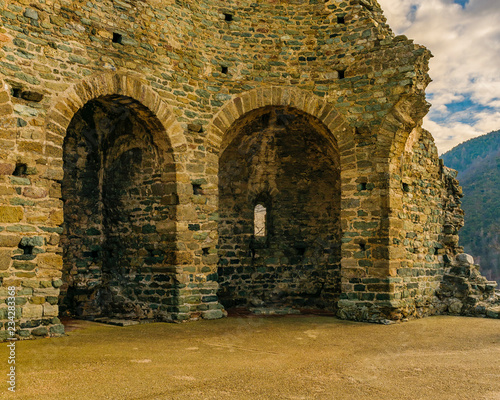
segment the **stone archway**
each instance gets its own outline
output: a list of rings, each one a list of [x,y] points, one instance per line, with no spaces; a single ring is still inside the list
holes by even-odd
[[[147,108],[125,96],[102,96],[87,103],[76,113],[68,127],[64,143],[64,177],[62,183],[62,197],[64,204],[64,231],[61,238],[64,256],[63,269],[62,307],[75,315],[87,317],[153,318],[152,304],[160,307],[162,300],[171,296],[175,279],[174,274],[165,273],[164,269],[175,265],[176,234],[175,229],[177,197],[175,181],[170,173],[176,173],[173,152],[162,127],[157,119]]]
[[[258,309],[262,312],[288,312],[292,309],[328,309],[333,311],[340,296],[340,270],[341,248],[340,207],[341,197],[340,158],[335,139],[319,120],[294,108],[269,106],[255,110],[236,121],[231,128],[232,141],[225,147],[219,162],[219,247],[220,259],[219,270],[220,284],[219,299],[225,307],[243,306]]]
[[[229,101],[214,118],[208,134],[209,143],[219,154],[219,209],[222,217],[219,226],[221,264],[219,270],[221,288],[219,293],[222,303],[228,306],[240,305],[266,307],[323,308],[334,310],[340,294],[341,228],[342,215],[351,211],[347,208],[340,210],[341,197],[349,196],[356,186],[354,174],[345,174],[344,167],[355,168],[349,153],[354,146],[353,130],[331,104],[307,92],[294,88],[273,87],[256,89],[238,96]],[[268,234],[265,239],[254,237],[254,214],[257,204],[265,208]],[[231,165],[243,170],[238,179],[232,181]],[[261,162],[267,165],[259,171],[258,152],[268,159]],[[300,234],[293,233],[300,221],[308,219],[312,220],[302,225]],[[240,192],[236,201],[227,201],[235,192]],[[292,142],[285,141],[287,129]],[[314,176],[312,185],[306,176]],[[330,201],[319,205],[327,196]],[[301,190],[291,182],[304,186]],[[303,160],[296,155],[302,151]],[[231,207],[237,211],[227,214]],[[276,163],[268,158],[274,155]],[[310,199],[298,201],[301,196]],[[236,220],[239,225],[234,232]],[[277,173],[270,173],[274,167]]]
[[[125,318],[153,318],[161,320],[172,320],[176,312],[172,307],[176,293],[174,288],[178,275],[175,267],[177,231],[176,207],[179,201],[177,164],[186,147],[182,128],[178,123],[172,110],[146,83],[132,77],[118,75],[101,75],[80,83],[63,94],[48,114],[46,122],[48,177],[54,180],[54,189],[62,183],[62,198],[65,210],[53,210],[64,216],[64,230],[61,236],[64,258],[61,262],[63,271],[63,284],[60,297],[62,308],[84,317],[107,316]]]

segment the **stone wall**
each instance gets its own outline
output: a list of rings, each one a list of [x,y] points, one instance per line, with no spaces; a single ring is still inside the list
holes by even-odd
[[[58,298],[62,309],[78,315],[179,320],[222,317],[217,291],[228,305],[272,302],[273,306],[322,307],[337,311],[344,318],[375,321],[430,314],[428,301],[440,278],[447,246],[449,213],[435,150],[427,133],[408,146],[428,109],[424,91],[429,81],[427,62],[431,53],[405,37],[393,35],[376,0],[301,0],[272,2],[160,1],[105,0],[98,2],[59,0],[37,2],[0,0],[0,271],[4,297],[8,286],[17,287],[17,317],[20,337],[60,333]],[[269,247],[252,246],[252,207],[261,200],[269,205]],[[269,112],[277,117],[265,128],[258,119]],[[269,140],[274,140],[274,162],[265,149]],[[268,180],[275,175],[281,185],[273,191]],[[263,164],[251,156],[260,151],[268,160]],[[232,164],[238,163],[243,171],[233,175]],[[300,173],[311,175],[307,188]],[[418,197],[427,199],[426,205],[418,205]],[[411,227],[417,236],[406,236]],[[5,317],[7,303],[0,310]],[[290,140],[278,139],[288,133]]]

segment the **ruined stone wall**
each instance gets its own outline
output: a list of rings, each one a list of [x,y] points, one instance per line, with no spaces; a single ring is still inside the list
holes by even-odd
[[[218,275],[220,261],[233,258],[238,264],[249,265],[243,257],[218,254],[220,223],[229,225],[219,208],[219,190],[225,190],[240,143],[246,151],[238,156],[250,166],[250,140],[240,140],[239,120],[250,127],[257,110],[286,109],[303,121],[316,121],[313,131],[318,152],[310,151],[300,163],[296,155],[309,127],[293,128],[297,142],[283,142],[276,170],[282,171],[284,185],[273,202],[271,220],[280,221],[282,247],[260,258],[274,261],[264,268],[261,287],[254,290],[262,295],[269,269],[277,270],[298,254],[296,243],[306,243],[302,261],[290,263],[301,272],[288,281],[287,271],[278,275],[284,305],[318,305],[337,309],[343,318],[377,321],[384,318],[400,318],[403,296],[426,296],[430,279],[404,275],[405,255],[424,278],[438,268],[433,254],[419,253],[432,258],[419,268],[416,254],[405,249],[436,249],[436,231],[413,238],[400,237],[400,221],[412,221],[413,215],[426,215],[424,210],[415,210],[394,174],[411,132],[419,127],[428,107],[425,101],[429,52],[403,36],[393,36],[375,0],[250,2],[178,1],[51,1],[34,3],[0,0],[0,122],[0,245],[2,286],[16,285],[21,335],[59,333],[57,297],[61,294],[82,314],[98,315],[106,304],[117,304],[106,311],[111,315],[180,320],[222,317],[217,295],[219,283],[235,292],[248,287],[242,272]],[[139,116],[130,124],[133,134],[120,127],[117,140],[138,145],[117,146],[117,166],[103,164],[101,157],[115,145],[91,153],[82,130],[74,130],[87,104],[105,101]],[[310,190],[290,189],[301,169],[315,174],[315,164],[329,158],[335,170],[329,177],[316,177]],[[252,231],[248,195],[232,199],[242,207],[239,217],[246,233],[228,240],[233,244]],[[321,262],[304,272],[313,237],[323,244]],[[291,209],[294,217],[317,222],[303,222],[303,232],[290,241],[282,240],[290,226]],[[339,222],[320,215],[317,206],[330,193]],[[438,161],[435,154],[426,143],[408,163],[420,163],[430,156],[432,166]],[[318,291],[325,278],[305,279],[320,270],[335,271],[326,279],[328,290]],[[414,173],[433,180],[436,174],[422,165]],[[415,190],[420,194],[433,188],[420,185]],[[104,121],[113,113],[104,106]],[[243,184],[246,174],[240,174],[235,181]],[[103,127],[101,137],[113,135]],[[83,188],[97,185],[95,193]],[[156,132],[149,148],[151,129]],[[324,232],[315,225],[323,220]],[[32,254],[25,254],[25,246],[31,247]],[[340,240],[340,272],[337,253]]]
[[[436,313],[433,303],[435,295],[443,276],[445,264],[445,256],[452,256],[451,252],[444,240],[445,204],[447,197],[447,190],[442,165],[437,155],[437,150],[432,137],[429,132],[422,129],[415,129],[410,136],[401,159],[400,174],[394,176],[400,185],[392,195],[401,202],[402,207],[397,212],[400,222],[398,231],[394,236],[393,241],[399,246],[401,251],[397,256],[400,260],[400,267],[393,281],[397,295],[396,300],[401,300],[403,317],[424,316]]]

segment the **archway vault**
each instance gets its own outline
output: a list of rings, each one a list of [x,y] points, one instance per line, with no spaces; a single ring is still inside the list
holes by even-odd
[[[183,129],[177,120],[172,108],[145,81],[131,75],[116,73],[111,74],[99,74],[82,81],[72,86],[58,97],[58,101],[53,105],[47,114],[45,121],[46,138],[48,142],[52,142],[57,145],[61,145],[67,129],[75,113],[91,100],[104,96],[117,95],[128,97],[140,103],[151,111],[160,122],[168,136],[169,141],[175,154],[181,153],[185,150],[186,142]]]
[[[333,104],[310,93],[294,87],[271,87],[259,88],[240,94],[227,102],[213,118],[207,135],[209,144],[220,154],[234,138],[231,134],[231,126],[239,119],[250,112],[267,107],[290,107],[316,118],[321,122],[332,135],[339,148],[349,146],[349,141],[354,147],[353,129],[349,125],[344,116],[335,108]]]

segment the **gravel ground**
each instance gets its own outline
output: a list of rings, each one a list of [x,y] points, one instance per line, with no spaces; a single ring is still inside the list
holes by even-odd
[[[183,324],[149,324],[126,327],[117,327],[82,321],[72,321],[67,337],[18,342],[16,350],[17,393],[8,393],[5,378],[0,385],[0,399],[53,400],[92,400],[115,399],[119,400],[236,399],[336,399],[500,399],[500,320],[493,320],[451,317],[435,317],[387,326],[340,321],[332,317],[308,316],[252,318],[237,317]],[[0,373],[7,372],[7,347],[2,343],[0,350]]]

